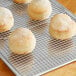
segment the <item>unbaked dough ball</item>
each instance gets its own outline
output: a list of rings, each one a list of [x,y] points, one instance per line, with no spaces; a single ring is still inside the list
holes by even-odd
[[[32,0],[30,4],[28,6],[28,10],[27,8],[28,14],[29,15],[31,19],[36,20],[43,20],[49,18],[49,16],[50,16],[52,12],[52,8],[51,4],[49,0]]]
[[[19,3],[29,3],[33,0],[13,0],[14,2]]]
[[[71,19],[68,15],[61,13],[62,14],[58,14],[54,16],[51,20],[49,31],[51,35],[52,36],[57,39],[61,39],[62,40],[70,38],[72,38],[72,36],[76,35],[76,22]]]
[[[17,28],[16,30],[11,33],[8,39],[9,43],[9,47],[12,52],[16,54],[26,54],[30,53],[34,50],[36,43],[36,39],[34,35],[31,31],[32,30],[26,29],[28,28],[24,28],[20,27],[22,28]]]
[[[0,7],[0,32],[4,32],[10,30],[14,24],[14,19],[12,13],[9,9],[2,7]]]

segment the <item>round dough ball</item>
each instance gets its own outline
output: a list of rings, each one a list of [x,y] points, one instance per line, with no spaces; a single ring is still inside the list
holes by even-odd
[[[0,7],[0,32],[4,32],[10,30],[14,24],[14,19],[12,13],[9,9],[2,7]]]
[[[13,0],[14,2],[19,3],[29,3],[33,0]]]
[[[12,52],[16,54],[26,54],[30,53],[34,50],[36,43],[36,39],[34,35],[29,29],[24,28],[20,27],[22,28],[18,28],[10,34],[9,39],[8,37],[9,43],[9,47]]]
[[[62,14],[58,14],[54,16],[51,20],[50,27],[49,31],[50,33],[54,38],[64,40],[70,38],[75,35],[76,35],[76,22],[73,21],[68,15],[61,13]]]
[[[32,0],[30,4],[28,5],[28,9],[27,10],[30,17],[34,20],[43,20],[49,18],[49,16],[50,16],[52,12],[52,8],[51,4],[49,0]]]

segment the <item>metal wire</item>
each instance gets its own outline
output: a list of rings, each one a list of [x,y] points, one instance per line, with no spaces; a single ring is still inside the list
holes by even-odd
[[[11,32],[0,33],[0,38],[4,40],[0,40],[0,53],[3,55],[2,60],[3,58],[7,61],[5,62],[8,62],[8,67],[11,63],[12,64],[11,69],[15,69],[15,71],[19,73],[20,76],[36,76],[44,73],[51,70],[56,67],[72,61],[75,59],[76,59],[76,37],[74,37],[71,39],[62,41],[60,40],[56,40],[51,37],[50,36],[48,30],[49,23],[52,16],[58,13],[67,13],[70,17],[70,14],[65,11],[64,8],[58,6],[53,2],[51,3],[53,8],[53,10],[52,14],[49,19],[42,21],[34,21],[30,19],[26,11],[27,7],[27,5],[22,4],[22,5],[14,3],[10,0],[0,0],[0,6],[2,6],[6,7],[11,10],[14,16],[15,22],[15,24],[11,31],[19,27],[26,27],[32,30],[32,31],[35,35],[37,40],[37,44],[35,50],[34,49],[33,53],[26,55],[20,55],[12,54],[8,46],[8,40],[7,38],[10,33]],[[75,18],[71,16],[74,20],[76,20]],[[6,40],[4,39],[5,37],[6,39]]]

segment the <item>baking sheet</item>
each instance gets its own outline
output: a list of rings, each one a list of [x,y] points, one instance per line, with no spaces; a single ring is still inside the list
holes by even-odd
[[[14,16],[15,20],[15,24],[13,28],[11,28],[13,29],[4,33],[0,33],[0,39],[1,37],[0,44],[0,53],[1,57],[3,60],[12,70],[17,76],[38,76],[42,74],[52,70],[58,67],[73,61],[75,61],[76,57],[76,37],[73,37],[72,39],[66,40],[62,40],[64,41],[54,39],[51,37],[50,37],[48,29],[49,29],[49,23],[52,16],[58,13],[66,13],[70,16],[76,21],[76,17],[75,17],[69,12],[60,5],[55,2],[51,0],[52,4],[53,10],[52,14],[49,19],[42,21],[34,21],[30,19],[27,13],[26,8],[27,10],[27,5],[23,4],[17,4],[12,2],[12,0],[0,0],[0,6],[6,7],[11,10]],[[34,49],[33,53],[26,55],[18,55],[12,54],[8,46],[8,40],[7,36],[8,36],[10,32],[19,27],[26,27],[30,29],[35,35],[37,40],[37,44],[35,50]]]

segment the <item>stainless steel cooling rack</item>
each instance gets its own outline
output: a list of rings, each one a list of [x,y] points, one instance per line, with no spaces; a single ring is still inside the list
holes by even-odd
[[[52,4],[53,10],[52,14],[49,19],[42,21],[34,21],[30,19],[27,13],[26,8],[27,10],[27,5],[23,4],[17,4],[12,2],[12,0],[0,0],[0,6],[6,7],[11,10],[14,16],[15,20],[15,24],[13,28],[11,28],[13,29],[4,33],[0,33],[0,54],[2,59],[9,67],[17,76],[38,76],[42,74],[52,70],[66,64],[71,62],[74,61],[75,61],[76,57],[76,37],[74,37],[71,39],[62,41],[60,40],[56,40],[51,37],[50,36],[48,30],[49,22],[52,16],[58,13],[66,13],[70,16],[76,21],[76,17],[75,17],[67,10],[53,0],[51,0]],[[35,50],[34,49],[33,53],[26,55],[18,55],[12,54],[8,46],[8,40],[7,36],[9,35],[10,31],[14,30],[15,29],[19,27],[26,27],[32,30],[32,31],[35,35],[37,40],[37,44]]]

